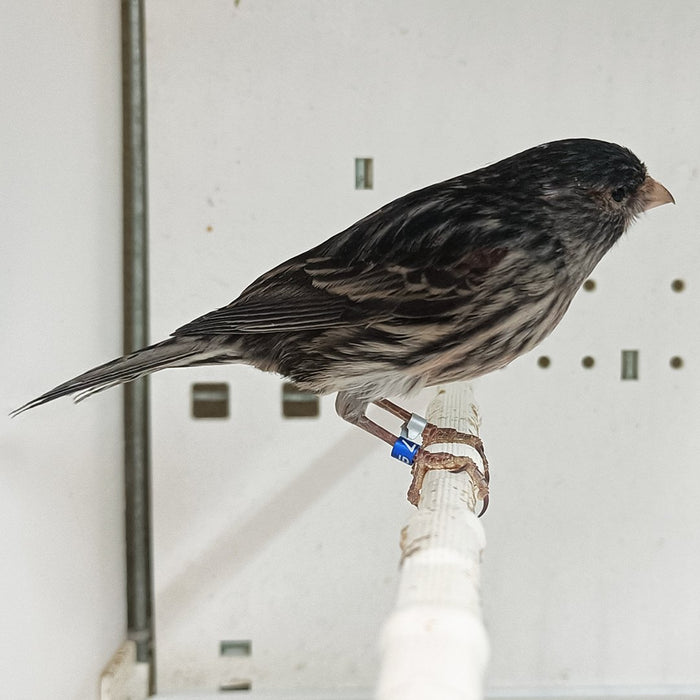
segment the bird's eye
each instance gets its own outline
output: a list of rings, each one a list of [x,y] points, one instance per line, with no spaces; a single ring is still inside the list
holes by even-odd
[[[615,202],[620,202],[626,197],[626,192],[625,188],[616,188],[616,189],[612,191],[611,195]]]

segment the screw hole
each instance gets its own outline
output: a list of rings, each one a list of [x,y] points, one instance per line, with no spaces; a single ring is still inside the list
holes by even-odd
[[[588,278],[583,284],[583,289],[586,291],[591,292],[595,290],[596,288],[596,282],[592,279]]]
[[[584,356],[581,361],[582,366],[587,369],[591,368],[594,366],[595,362],[594,358],[591,356]]]
[[[674,292],[679,293],[685,290],[685,284],[684,280],[680,279],[674,279],[671,283],[671,288]]]

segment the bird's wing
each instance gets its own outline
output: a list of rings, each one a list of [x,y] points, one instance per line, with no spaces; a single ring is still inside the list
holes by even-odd
[[[228,305],[201,316],[173,332],[173,336],[194,335],[231,335],[245,333],[266,333],[303,331],[347,325],[349,321],[348,306],[347,300],[324,293],[313,293],[314,289],[303,290],[287,283],[276,288],[271,288],[267,296],[239,298]]]
[[[517,233],[508,223],[494,217],[498,210],[466,195],[465,185],[460,177],[409,194],[381,208],[315,248],[274,268],[257,279],[231,304],[203,316],[175,331],[174,335],[223,334],[308,331],[383,321],[431,318],[462,306],[482,283],[490,270],[506,258]]]
[[[506,256],[507,248],[477,249],[447,265],[436,265],[433,260],[414,264],[357,263],[343,266],[335,257],[314,257],[290,261],[263,275],[230,304],[196,319],[175,331],[174,336],[212,334],[217,335],[309,331],[393,319],[397,320],[424,319],[447,313],[459,306],[480,286],[487,272]]]

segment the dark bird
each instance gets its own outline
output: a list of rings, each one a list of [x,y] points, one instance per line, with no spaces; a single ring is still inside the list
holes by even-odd
[[[372,402],[406,420],[412,415],[384,398],[409,394],[426,386],[474,378],[504,366],[542,341],[560,321],[573,297],[595,266],[641,212],[674,200],[668,190],[648,175],[645,165],[630,151],[618,145],[592,139],[571,139],[542,144],[494,164],[402,196],[315,247],[275,267],[248,286],[237,299],[180,327],[166,340],[94,368],[54,388],[16,410],[14,414],[74,392],[81,397],[168,367],[242,362],[287,377],[304,390],[322,394],[337,392],[336,409],[341,417],[393,445],[398,438],[364,415]],[[430,442],[444,442],[445,432],[428,425],[426,436]]]

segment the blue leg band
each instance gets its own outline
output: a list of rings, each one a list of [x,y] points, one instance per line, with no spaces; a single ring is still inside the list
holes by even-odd
[[[407,464],[412,465],[417,454],[420,448],[420,444],[414,442],[405,437],[399,437],[393,446],[391,456]]]

